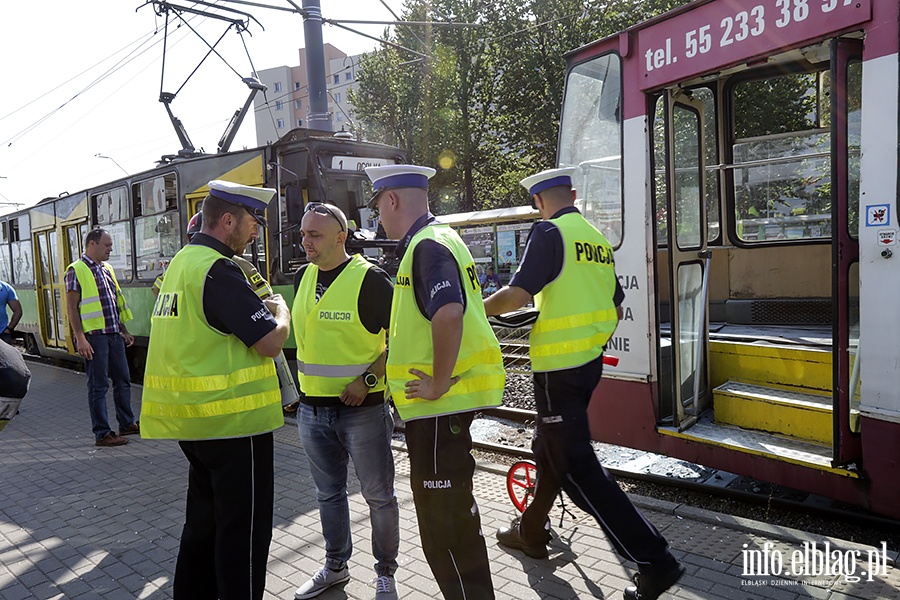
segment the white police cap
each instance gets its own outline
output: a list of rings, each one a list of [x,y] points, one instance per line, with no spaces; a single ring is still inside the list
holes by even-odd
[[[428,188],[428,180],[435,175],[436,169],[422,166],[401,164],[399,165],[392,165],[368,167],[365,170],[373,185],[373,194],[367,205],[370,209],[375,207],[375,201],[379,193],[388,189],[409,188]]]
[[[266,226],[265,212],[268,204],[276,194],[276,190],[272,188],[256,187],[243,185],[223,180],[213,180],[208,183],[209,189],[209,195],[244,208],[255,218],[260,225]]]
[[[529,190],[530,195],[538,194],[553,187],[564,186],[572,187],[572,177],[578,169],[577,167],[566,167],[546,170],[531,176],[527,177],[520,182],[522,186]]]

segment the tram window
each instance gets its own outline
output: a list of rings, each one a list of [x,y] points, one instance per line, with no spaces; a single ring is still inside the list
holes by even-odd
[[[57,279],[58,277],[59,265],[56,264],[59,256],[58,235],[56,230],[49,231],[49,249],[51,258],[49,263],[50,265],[50,281],[54,284],[58,283]]]
[[[97,224],[101,226],[114,222],[129,218],[127,191],[127,187],[118,187],[95,194],[91,197]]]
[[[711,243],[717,241],[721,232],[720,217],[719,169],[717,125],[718,117],[714,92],[706,87],[689,89],[692,98],[701,102],[703,106],[703,127],[705,179],[705,193],[707,216],[707,241]],[[667,163],[664,122],[665,106],[665,97],[661,97],[656,100],[653,125],[654,159],[654,188],[656,208],[657,238],[658,245],[665,246],[667,242],[667,184],[665,167]]]
[[[132,239],[129,221],[124,221],[119,223],[109,224],[104,227],[111,235],[113,242],[113,249],[108,263],[114,268],[116,276],[120,283],[123,281],[131,282],[133,278],[132,267]]]
[[[673,193],[676,218],[675,244],[681,249],[698,248],[702,245],[702,190],[700,185],[701,173],[700,166],[701,162],[700,149],[701,145],[700,114],[693,109],[686,108],[676,104],[673,111],[674,146],[673,150],[675,167]]]
[[[177,211],[171,211],[164,214],[135,218],[135,258],[137,278],[144,281],[152,281],[162,273],[180,248],[183,236],[180,217]]]
[[[66,240],[68,247],[68,252],[69,262],[77,260],[81,254],[80,247],[83,240],[79,240],[79,233],[77,227],[65,227]]]
[[[702,102],[704,118],[703,124],[705,180],[705,192],[707,216],[707,241],[711,243],[718,240],[721,231],[720,218],[719,169],[717,125],[718,117],[716,106],[715,97],[711,89],[703,87],[690,90],[693,98]]]
[[[8,221],[4,220],[0,225],[0,241],[5,242],[9,242],[8,227]]]
[[[10,246],[4,243],[5,244],[0,244],[0,281],[10,283],[13,281],[11,276],[12,274],[10,260],[11,253]]]
[[[41,277],[41,285],[48,286],[51,282],[51,272],[53,272],[53,266],[51,262],[51,253],[46,233],[39,233],[37,237],[39,254],[39,262]]]
[[[174,173],[169,173],[164,175],[137,183],[132,186],[132,191],[134,199],[134,213],[136,217],[140,216],[156,214],[171,210],[175,210],[177,206],[177,194],[176,177]]]
[[[30,285],[34,283],[34,275],[32,254],[30,241],[22,241],[11,243],[12,267],[13,283],[21,285]]]
[[[860,154],[862,86],[862,61],[855,60],[848,64],[847,80],[848,114],[848,218],[849,236],[858,239],[859,231],[859,202],[860,180]]]
[[[572,180],[577,193],[576,204],[588,220],[601,230],[613,246],[619,247],[622,237],[622,162],[621,69],[620,58],[614,54],[607,54],[575,66],[567,77],[559,140],[559,166],[576,166],[580,168]]]
[[[14,242],[29,239],[30,237],[30,220],[28,215],[21,215],[20,217],[9,219],[9,241]]]
[[[668,225],[667,210],[668,185],[666,177],[667,151],[665,140],[665,113],[666,101],[665,96],[660,96],[656,100],[653,123],[654,165],[654,189],[657,242],[658,246],[665,246],[667,242]]]
[[[831,148],[829,100],[825,91],[829,89],[829,73],[823,72],[793,74],[738,83],[732,90],[732,103],[734,107],[733,188],[737,237],[744,242],[766,242],[776,240],[823,239],[831,237]]]

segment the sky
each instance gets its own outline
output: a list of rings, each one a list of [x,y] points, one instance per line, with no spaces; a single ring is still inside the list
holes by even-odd
[[[166,20],[141,0],[54,0],[6,2],[0,10],[5,28],[0,40],[0,65],[4,82],[0,96],[0,214],[33,205],[41,199],[72,193],[154,167],[161,155],[176,153],[181,146],[159,97],[160,91],[178,93],[170,108],[182,122],[194,146],[213,154],[232,114],[243,105],[250,91],[240,79],[255,70],[299,64],[298,49],[304,47],[303,20],[299,14],[216,0],[205,0],[252,14],[260,23],[252,22],[242,38],[231,28],[216,48],[225,60],[210,54],[193,76],[189,75],[209,49],[187,25],[175,29],[176,18],[171,18],[163,78],[163,28]],[[403,0],[320,0],[324,19],[394,20],[387,6],[399,15]],[[322,39],[350,55],[371,51],[377,47],[376,41],[325,23]],[[183,13],[192,28],[212,45],[229,27],[226,22]],[[231,148],[256,147],[252,108],[245,118]],[[349,27],[379,38],[387,25],[345,24]],[[258,3],[287,8],[292,4],[286,0],[254,0]],[[171,0],[175,6],[196,6],[189,0]]]

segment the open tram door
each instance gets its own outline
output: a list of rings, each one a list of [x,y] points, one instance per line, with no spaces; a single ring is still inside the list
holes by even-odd
[[[702,103],[690,97],[689,92],[677,89],[667,91],[664,121],[666,148],[665,168],[667,237],[670,296],[671,390],[662,390],[661,398],[671,398],[671,424],[681,431],[691,426],[709,402],[708,331],[707,291],[710,257],[707,247],[707,218],[705,193],[704,140],[704,113]],[[660,406],[661,417],[669,412],[669,407]]]
[[[65,275],[68,265],[81,256],[87,229],[88,212],[86,194],[81,193],[40,204],[31,211],[35,262],[37,267],[35,275],[38,310],[38,327],[40,335],[40,344],[43,348],[60,350],[73,355],[76,350],[70,331],[66,300]]]

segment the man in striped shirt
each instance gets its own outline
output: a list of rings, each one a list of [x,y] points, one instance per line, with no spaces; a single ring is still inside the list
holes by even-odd
[[[87,233],[84,254],[67,268],[65,279],[68,317],[79,355],[84,358],[87,377],[89,407],[96,446],[117,446],[127,443],[125,436],[141,432],[132,410],[130,391],[130,375],[125,348],[134,344],[134,337],[127,331],[124,322],[131,319],[131,313],[126,304],[112,267],[107,263],[113,247],[113,241],[108,231],[98,228]],[[118,436],[109,428],[106,399],[110,378],[113,383],[113,395],[119,429]]]

